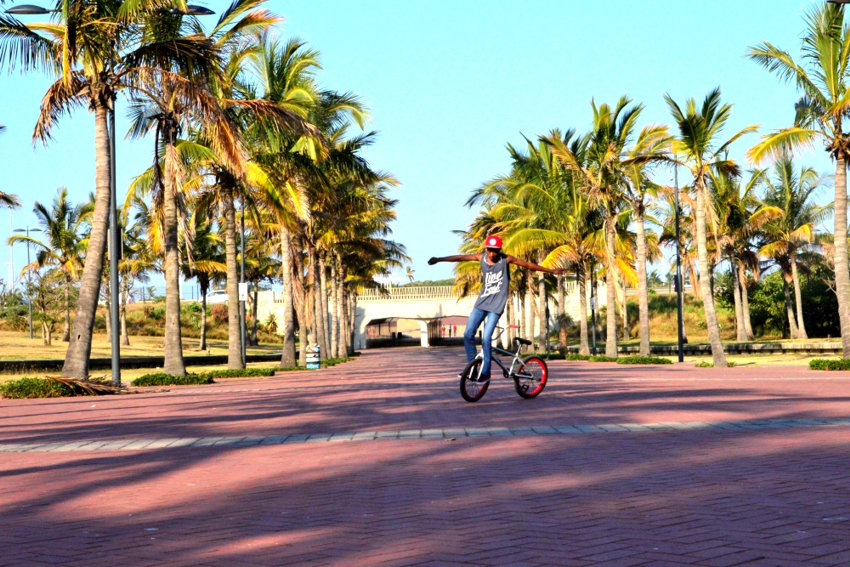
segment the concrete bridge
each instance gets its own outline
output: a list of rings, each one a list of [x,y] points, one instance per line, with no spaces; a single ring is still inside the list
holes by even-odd
[[[366,348],[366,328],[371,322],[386,319],[405,319],[418,321],[420,328],[420,345],[427,348],[433,339],[440,337],[440,318],[455,316],[467,317],[474,305],[477,296],[469,296],[459,299],[452,291],[452,286],[423,286],[421,287],[389,287],[385,291],[367,290],[358,295],[355,322],[355,335],[354,342],[355,348]]]

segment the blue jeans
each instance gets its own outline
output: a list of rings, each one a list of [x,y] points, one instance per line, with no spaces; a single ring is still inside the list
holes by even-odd
[[[474,341],[477,330],[486,316],[482,339],[482,348],[483,360],[481,374],[486,375],[490,375],[491,361],[491,346],[492,336],[500,316],[500,314],[482,310],[476,307],[471,312],[467,322],[464,334],[464,345],[468,362],[470,362],[475,358],[476,352]]]

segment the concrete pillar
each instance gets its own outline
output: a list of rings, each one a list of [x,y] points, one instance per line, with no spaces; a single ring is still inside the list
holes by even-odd
[[[426,348],[430,347],[429,334],[429,322],[420,320],[419,322],[421,335],[420,340],[421,347]]]

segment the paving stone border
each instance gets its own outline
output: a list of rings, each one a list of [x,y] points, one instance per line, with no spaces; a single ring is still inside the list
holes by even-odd
[[[347,442],[410,439],[453,439],[465,437],[535,436],[540,435],[578,435],[620,433],[679,432],[700,430],[705,431],[725,431],[795,429],[819,427],[850,427],[850,417],[831,418],[773,419],[709,422],[682,422],[552,425],[544,425],[518,428],[496,427],[474,427],[441,428],[387,431],[368,431],[321,433],[301,433],[285,435],[182,438],[123,439],[108,441],[85,441],[30,443],[0,443],[0,452],[74,452],[97,451],[135,451],[155,449],[264,446],[273,445],[327,442]]]

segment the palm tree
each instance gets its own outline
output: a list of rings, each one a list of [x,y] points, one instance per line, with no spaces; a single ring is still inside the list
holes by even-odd
[[[846,133],[843,124],[850,90],[846,81],[847,70],[850,65],[850,30],[844,24],[844,9],[842,5],[827,2],[809,11],[805,19],[807,27],[803,39],[801,60],[797,61],[787,52],[767,42],[749,49],[748,56],[786,81],[794,81],[803,96],[796,105],[795,126],[782,129],[767,135],[748,152],[748,158],[757,163],[771,156],[778,157],[788,150],[803,145],[811,145],[816,138],[823,140],[828,153],[835,161],[834,206],[834,260],[836,292],[839,308],[843,356],[850,359],[850,273],[848,269],[847,224],[847,166],[850,155],[850,134]]]
[[[207,328],[206,312],[207,304],[207,296],[212,280],[216,275],[223,274],[225,270],[224,257],[220,235],[214,229],[213,222],[202,208],[196,206],[190,216],[188,224],[190,230],[184,232],[185,261],[181,263],[181,271],[186,280],[193,277],[197,279],[200,289],[201,311],[201,322],[199,350],[207,350],[206,332]]]
[[[275,133],[280,138],[294,137],[313,150],[322,138],[320,131],[306,120],[302,109],[270,100],[257,98],[254,90],[247,85],[248,66],[244,62],[256,52],[259,40],[255,34],[267,29],[278,19],[263,10],[252,10],[265,0],[246,0],[233,3],[208,36],[223,51],[226,61],[224,71],[212,87],[229,125],[228,132],[233,138],[239,151],[232,154],[217,152],[217,159],[207,167],[215,178],[215,182],[210,188],[210,198],[220,205],[224,217],[228,304],[228,368],[239,368],[243,367],[240,337],[240,324],[238,308],[238,274],[236,260],[236,201],[241,200],[243,206],[253,206],[257,199],[257,188],[268,183],[268,174],[255,162],[248,162],[250,152],[245,143],[250,130],[259,126]]]
[[[624,167],[645,162],[643,156],[638,160],[627,156],[627,149],[633,138],[643,106],[639,104],[632,105],[632,101],[624,96],[612,107],[604,103],[597,107],[593,101],[593,125],[589,135],[586,165],[582,165],[560,139],[546,139],[552,146],[552,151],[565,167],[573,171],[581,177],[584,188],[593,203],[598,203],[603,211],[606,273],[607,308],[606,325],[606,356],[617,357],[616,282],[618,272],[616,247],[617,241],[617,224],[623,203]]]
[[[760,248],[760,253],[774,259],[782,270],[784,284],[787,290],[788,283],[793,284],[796,318],[791,302],[790,293],[786,292],[786,300],[789,323],[793,338],[803,339],[807,338],[803,316],[802,295],[799,277],[799,257],[815,240],[815,227],[831,210],[832,206],[818,206],[812,202],[815,193],[820,189],[823,179],[810,167],[801,167],[795,172],[793,160],[788,156],[778,159],[774,166],[774,178],[765,180],[767,188],[763,201],[766,205],[774,207],[779,213],[776,218],[764,226],[764,234],[766,241]]]
[[[740,342],[752,340],[753,336],[748,307],[746,265],[753,265],[754,256],[753,247],[753,239],[764,224],[782,213],[777,208],[764,206],[755,198],[755,191],[762,180],[764,171],[755,170],[743,187],[739,179],[726,175],[710,176],[711,199],[714,205],[711,211],[712,238],[715,243],[715,260],[718,264],[724,257],[729,260],[733,286],[733,294],[736,317],[737,340]]]
[[[281,136],[273,131],[258,127],[251,133],[249,146],[253,161],[263,166],[270,182],[262,186],[258,198],[276,215],[281,252],[281,275],[283,290],[283,318],[281,330],[283,337],[281,368],[295,367],[295,325],[294,314],[295,285],[293,270],[293,249],[292,234],[310,217],[310,205],[302,182],[303,176],[297,174],[299,164],[311,161],[306,156],[289,150],[299,142],[297,136]],[[282,44],[267,35],[261,35],[258,47],[251,56],[250,62],[258,82],[259,97],[281,105],[304,116],[319,97],[312,73],[319,67],[317,51],[307,48],[304,42],[294,39]]]
[[[0,191],[0,205],[5,206],[9,208],[14,208],[20,206],[18,199],[15,195],[13,195]],[[4,132],[6,127],[0,123],[0,133]]]
[[[680,132],[672,143],[672,151],[679,156],[683,156],[684,166],[688,167],[693,177],[693,189],[696,194],[693,210],[698,261],[700,290],[705,313],[707,331],[715,367],[726,367],[727,363],[720,335],[709,274],[711,273],[709,259],[707,216],[711,208],[711,197],[707,188],[708,177],[713,173],[739,175],[739,166],[725,156],[732,143],[745,134],[756,129],[750,125],[723,142],[719,141],[720,132],[728,121],[731,113],[731,104],[720,104],[720,89],[716,88],[706,96],[702,105],[699,109],[694,99],[688,99],[684,110],[667,94],[665,99]]]
[[[647,357],[650,353],[650,330],[647,273],[646,269],[647,255],[647,237],[646,232],[647,196],[657,196],[660,187],[649,179],[649,166],[666,160],[666,149],[669,143],[669,138],[666,127],[643,127],[634,146],[626,152],[630,163],[624,167],[625,181],[623,185],[623,198],[629,204],[634,216],[633,222],[636,232],[635,264],[638,282],[640,354]],[[624,316],[626,310],[624,305]]]
[[[19,62],[25,70],[44,69],[53,74],[56,79],[42,99],[40,116],[33,137],[45,143],[50,139],[56,120],[78,106],[87,106],[95,118],[96,191],[91,233],[81,280],[80,295],[71,338],[62,371],[64,377],[87,378],[93,328],[103,270],[110,203],[111,164],[112,160],[108,118],[114,107],[116,95],[137,74],[155,72],[149,65],[162,60],[161,53],[168,52],[168,59],[187,57],[188,51],[173,41],[157,51],[145,38],[149,37],[151,29],[148,24],[167,18],[181,18],[167,9],[186,10],[183,0],[137,0],[130,2],[115,0],[93,3],[80,0],[65,0],[55,23],[26,25],[11,17],[0,14],[0,64],[12,67]]]
[[[47,238],[43,241],[31,236],[17,235],[10,237],[9,242],[25,241],[37,249],[35,262],[25,269],[34,270],[49,266],[57,268],[62,275],[64,287],[64,301],[65,321],[63,333],[63,341],[68,342],[70,338],[71,285],[78,279],[85,250],[85,243],[82,232],[83,226],[92,209],[89,203],[73,206],[67,197],[67,188],[60,188],[51,209],[36,201],[33,211]]]

